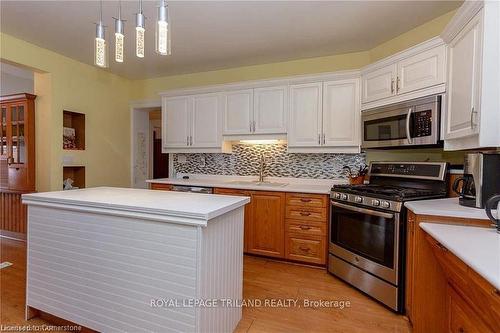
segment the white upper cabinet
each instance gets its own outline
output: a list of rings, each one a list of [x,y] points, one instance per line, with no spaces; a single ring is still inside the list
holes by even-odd
[[[290,111],[288,131],[288,147],[316,147],[321,145],[322,99],[322,82],[315,83],[299,84],[290,86]]]
[[[253,125],[252,127],[255,134],[282,134],[286,133],[286,119],[288,108],[287,86],[278,86],[274,87],[258,88],[254,89],[254,102]]]
[[[221,102],[221,97],[217,94],[207,94],[205,95],[197,95],[193,96],[193,106],[191,126],[191,132],[192,140],[191,147],[212,148],[220,147],[222,141]]]
[[[222,95],[213,93],[215,94],[202,94],[186,96],[162,97],[162,144],[164,153],[201,152],[225,152],[229,149],[222,144]]]
[[[480,110],[479,98],[481,55],[481,27],[482,23],[481,16],[477,16],[449,43],[448,56],[448,88],[447,105],[448,111],[445,118],[445,139],[451,139],[470,136],[478,133],[479,128],[476,123]]]
[[[179,97],[163,98],[162,103],[162,124],[163,122],[162,139],[164,148],[176,148],[188,146],[190,141],[190,121],[191,101],[190,97],[184,96],[177,96]]]
[[[398,74],[396,83],[397,93],[402,94],[437,85],[445,82],[446,70],[445,64],[446,56],[446,49],[445,45],[441,45],[441,46],[425,51],[399,61],[398,66]]]
[[[223,135],[247,134],[251,134],[253,127],[253,89],[245,89],[247,90],[229,91],[224,93],[225,103],[224,101],[223,124]]]
[[[359,138],[360,128],[360,111],[359,88],[359,80],[355,79],[345,80],[326,82],[323,85],[323,146],[358,146],[360,142]]]
[[[465,1],[442,33],[443,38],[448,45],[447,90],[446,102],[443,111],[443,118],[444,146],[445,150],[477,149],[495,147],[500,147],[500,19],[500,1]]]
[[[363,74],[363,103],[374,101],[393,96],[395,92],[395,79],[397,75],[397,64],[393,64],[367,72]]]
[[[362,109],[369,109],[420,97],[445,92],[446,72],[446,46],[440,38],[437,37],[373,64],[369,65],[362,70]]]

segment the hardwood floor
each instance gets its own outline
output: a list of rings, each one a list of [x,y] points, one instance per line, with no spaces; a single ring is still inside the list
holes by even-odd
[[[339,280],[330,275],[324,270],[254,257],[246,256],[244,262],[244,298],[248,300],[261,299],[263,306],[265,299],[283,300],[288,299],[298,300],[297,305],[302,305],[305,300],[350,301],[350,307],[345,309],[319,307],[315,308],[293,307],[244,307],[242,319],[235,332],[350,332],[411,332],[410,326],[405,317],[396,315],[381,305]],[[10,261],[15,265],[0,270],[0,313],[0,324],[5,325],[42,325],[48,323],[38,317],[29,321],[24,321],[25,282],[26,272],[26,243],[0,238],[0,262]]]

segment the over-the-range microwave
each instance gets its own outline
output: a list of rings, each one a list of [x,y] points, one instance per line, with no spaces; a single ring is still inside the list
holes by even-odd
[[[441,95],[434,95],[368,110],[362,112],[362,148],[404,148],[408,146],[437,146],[442,145],[440,138],[440,131]]]

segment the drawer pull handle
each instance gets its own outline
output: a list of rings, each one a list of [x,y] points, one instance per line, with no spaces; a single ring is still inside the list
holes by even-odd
[[[299,247],[300,250],[304,252],[308,252],[311,250],[309,248],[303,247]]]
[[[300,201],[306,203],[310,202],[313,200],[306,198],[301,198]]]
[[[300,229],[303,230],[309,230],[312,228],[309,226],[300,225]]]
[[[300,215],[303,216],[309,216],[312,214],[309,212],[300,212]]]

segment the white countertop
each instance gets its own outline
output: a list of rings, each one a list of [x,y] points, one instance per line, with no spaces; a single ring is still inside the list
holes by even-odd
[[[190,174],[189,179],[175,178],[164,178],[147,180],[148,183],[158,183],[176,185],[208,187],[230,188],[237,189],[272,191],[287,192],[310,193],[315,194],[329,194],[333,185],[340,184],[348,184],[348,179],[307,179],[295,178],[273,177],[265,177],[265,182],[274,182],[287,184],[284,186],[275,186],[263,184],[243,184],[234,182],[245,182],[256,181],[258,177],[252,176],[225,176]]]
[[[206,226],[207,221],[228,212],[238,208],[250,202],[250,198],[244,197],[163,191],[155,191],[143,189],[138,189],[107,187],[97,187],[74,190],[26,194],[22,196],[23,203],[30,205],[44,206],[83,211],[93,211],[106,214],[123,216],[140,217],[167,222],[173,222]]]
[[[475,219],[488,219],[485,210],[471,207],[467,207],[459,205],[458,198],[447,198],[443,199],[437,199],[414,201],[405,202],[406,207],[417,215],[428,215]]]
[[[495,288],[500,289],[500,234],[493,228],[486,228],[467,226],[454,225],[431,223],[420,223],[419,226],[441,244],[494,286]]]

